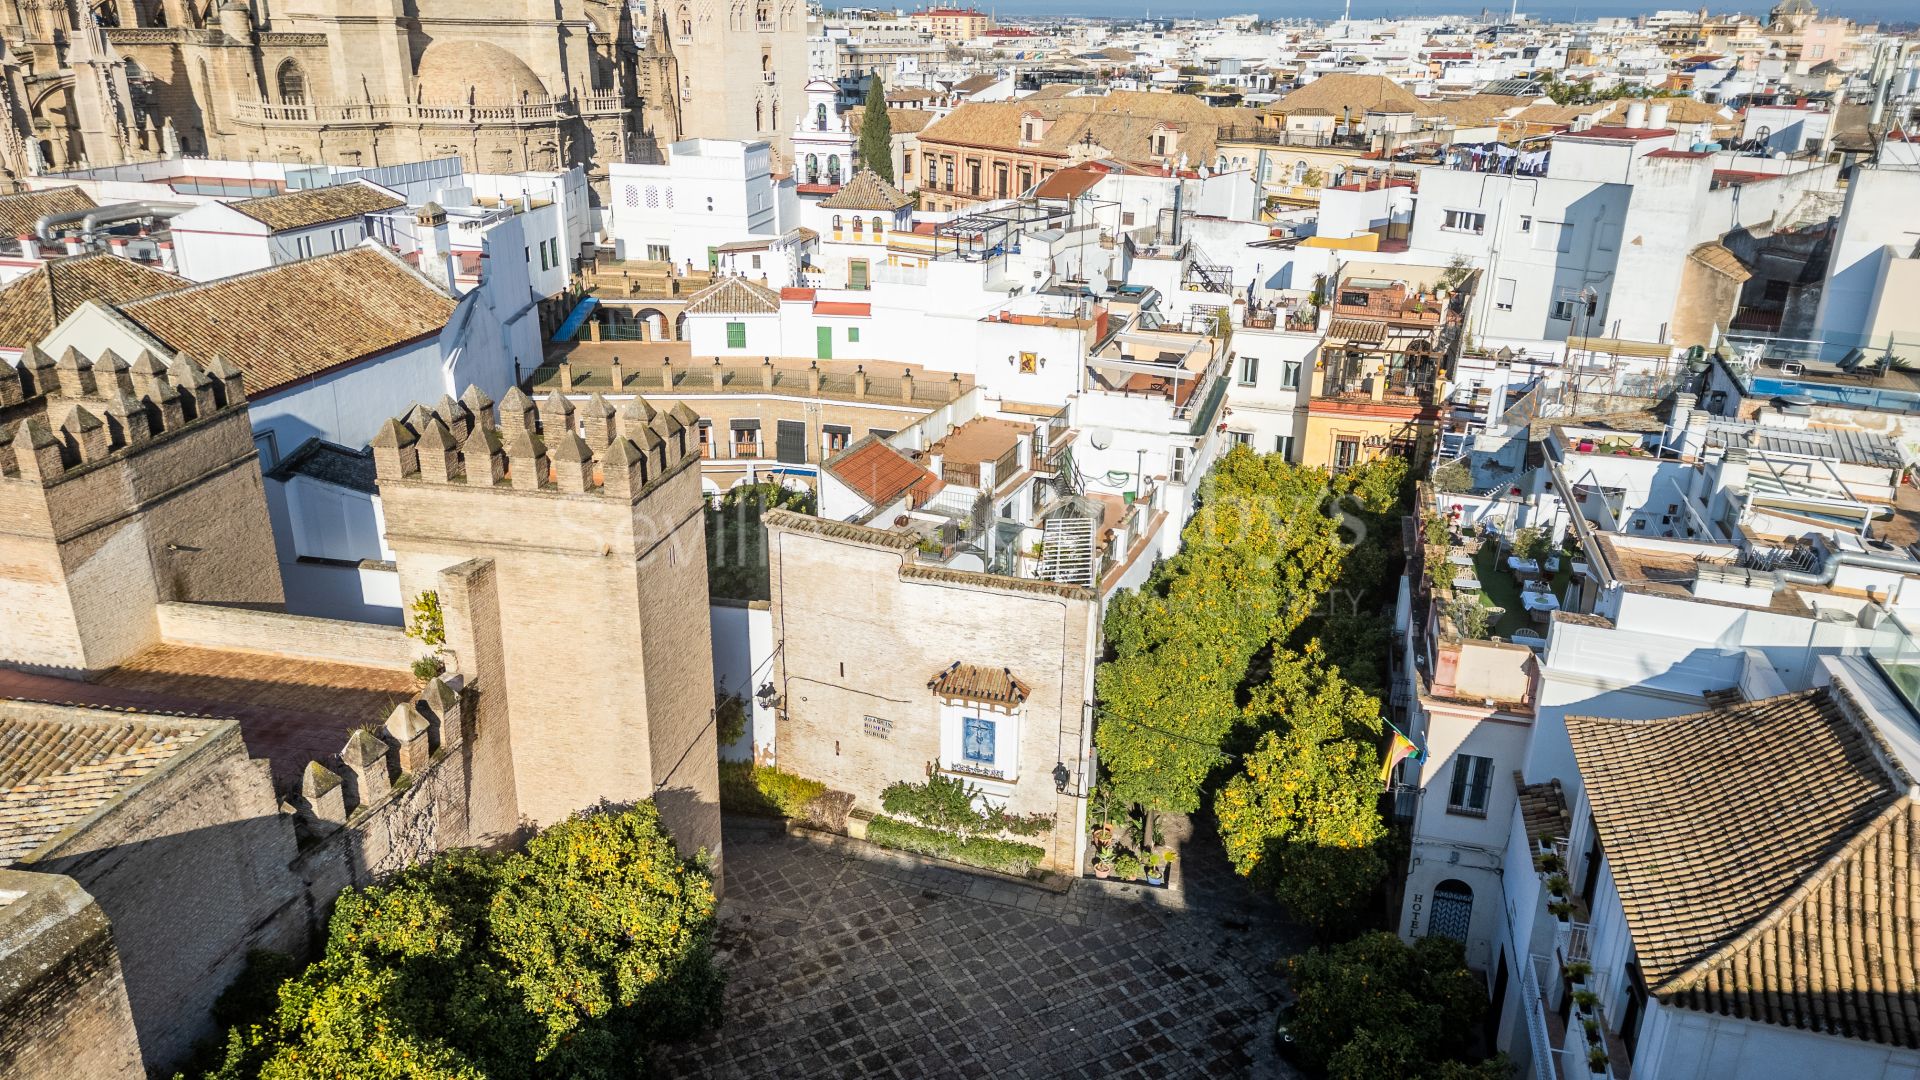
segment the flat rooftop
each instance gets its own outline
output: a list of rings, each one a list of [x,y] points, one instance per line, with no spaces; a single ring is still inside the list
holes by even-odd
[[[384,722],[394,705],[412,700],[419,686],[410,671],[297,659],[264,653],[157,644],[121,665],[85,682],[0,669],[0,697],[237,720],[250,755],[269,759],[277,792],[297,789],[302,771],[311,759],[333,764],[352,729]]]
[[[997,460],[1034,431],[1034,425],[993,417],[977,417],[968,421],[929,447],[928,454],[941,455],[944,464],[977,464]]]
[[[694,356],[685,342],[579,342],[548,352],[546,363],[532,374],[527,383],[537,397],[561,386],[560,362],[567,362],[574,395],[585,396],[597,392],[608,395],[735,394],[831,398],[932,409],[973,388],[973,376],[961,374],[956,385],[953,372],[928,370],[923,365],[883,360],[817,360],[808,357]],[[865,395],[855,394],[855,373],[863,368],[868,380]],[[822,376],[818,394],[809,387],[810,371],[817,364]],[[775,372],[771,391],[763,381],[763,366],[770,359]],[[721,360],[722,385],[713,387],[714,360]],[[904,377],[910,373],[914,381],[911,401],[905,395]],[[613,382],[613,360],[620,360],[621,384]]]

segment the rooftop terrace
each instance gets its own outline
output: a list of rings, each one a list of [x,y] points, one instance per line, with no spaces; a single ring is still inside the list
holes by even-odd
[[[557,389],[580,395],[742,394],[816,398],[934,408],[961,395],[974,386],[972,376],[926,369],[923,365],[890,361],[817,360],[804,357],[694,357],[685,342],[570,342],[549,349],[546,363],[531,374],[528,384],[537,395]]]

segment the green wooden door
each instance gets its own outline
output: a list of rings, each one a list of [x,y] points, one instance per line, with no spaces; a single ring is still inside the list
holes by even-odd
[[[832,359],[832,345],[833,335],[831,327],[821,326],[816,329],[817,349],[817,359]]]

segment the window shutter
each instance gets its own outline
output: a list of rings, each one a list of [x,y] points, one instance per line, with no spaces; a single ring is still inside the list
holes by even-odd
[[[744,322],[730,322],[726,324],[727,344],[728,348],[744,348],[746,343],[746,328]]]
[[[1465,796],[1468,789],[1469,775],[1474,759],[1463,755],[1457,758],[1453,772],[1448,805],[1457,806],[1466,806]]]

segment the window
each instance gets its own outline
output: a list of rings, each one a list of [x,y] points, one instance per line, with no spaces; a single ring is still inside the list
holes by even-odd
[[[991,766],[996,762],[995,745],[996,725],[993,720],[975,716],[966,716],[963,720],[962,757],[964,761]]]
[[[1188,466],[1189,448],[1182,446],[1173,446],[1170,453],[1168,477],[1169,483],[1182,484],[1186,483],[1186,475]]]
[[[1023,194],[1029,190],[1032,186],[1031,174],[1031,168],[1027,166],[1021,166],[1018,171],[1018,181],[1020,192]]]
[[[288,59],[282,63],[277,72],[277,85],[281,105],[300,106],[306,104],[306,86],[303,72],[295,61]]]
[[[1259,360],[1251,356],[1241,356],[1238,383],[1243,386],[1253,386],[1257,384]]]
[[[776,422],[776,460],[788,464],[804,464],[807,460],[807,443],[806,424],[801,421],[780,420]]]
[[[1550,319],[1570,321],[1574,316],[1575,305],[1573,299],[1560,299],[1552,302],[1549,312]]]
[[[1282,361],[1282,370],[1281,389],[1295,389],[1299,388],[1302,363],[1295,361]]]
[[[699,419],[696,424],[697,442],[700,458],[713,458],[712,433],[712,421],[708,419]]]
[[[1518,231],[1523,234],[1530,233],[1532,229],[1533,219],[1531,215],[1521,215],[1519,218]]]
[[[843,227],[843,221],[841,215],[835,214],[831,220],[831,228],[836,233],[840,232]]]
[[[954,169],[954,160],[950,157],[943,158],[944,176],[944,183],[946,188],[950,191],[954,189],[955,178]]]
[[[1460,754],[1456,754],[1448,806],[1448,813],[1482,817],[1487,815],[1493,763],[1491,758]]]
[[[648,260],[663,262],[671,261],[671,252],[668,245],[651,243],[646,246]]]
[[[1364,307],[1368,306],[1370,297],[1366,291],[1341,291],[1339,299],[1339,303],[1344,306],[1353,306]]]
[[[751,256],[751,267],[754,269],[762,269],[761,255],[756,253]]]
[[[550,238],[547,242],[552,263],[555,268],[561,267],[562,265],[559,253],[559,242],[558,238]]]
[[[727,347],[737,349],[746,347],[746,324],[742,322],[728,322],[726,325]]]
[[[1445,210],[1442,229],[1479,234],[1484,232],[1485,214],[1477,211],[1453,210]]]
[[[842,425],[824,424],[822,428],[823,438],[823,449],[826,454],[832,454],[845,450],[850,441],[851,430],[849,426]]]
[[[851,343],[856,343],[861,340],[859,327],[847,327],[847,341]]]
[[[733,457],[757,457],[759,453],[759,421],[755,419],[737,419],[730,421],[732,433]]]
[[[977,160],[971,160],[967,163],[968,177],[968,193],[975,196],[981,195],[981,163]]]
[[[1253,438],[1252,432],[1230,431],[1227,434],[1232,445],[1237,446],[1244,446],[1251,449]]]
[[[1496,281],[1495,297],[1494,297],[1496,309],[1510,311],[1514,308],[1517,279],[1501,278]]]
[[[1359,463],[1360,441],[1357,437],[1345,437],[1335,439],[1334,456],[1334,469],[1341,470],[1351,468]]]
[[[1289,462],[1294,461],[1294,437],[1290,435],[1276,436],[1274,452]]]
[[[1008,197],[1008,167],[1003,163],[995,164],[995,198],[1004,199]]]
[[[301,258],[307,258],[313,256],[312,241],[311,235],[303,235],[296,238],[295,243],[297,255]]]

